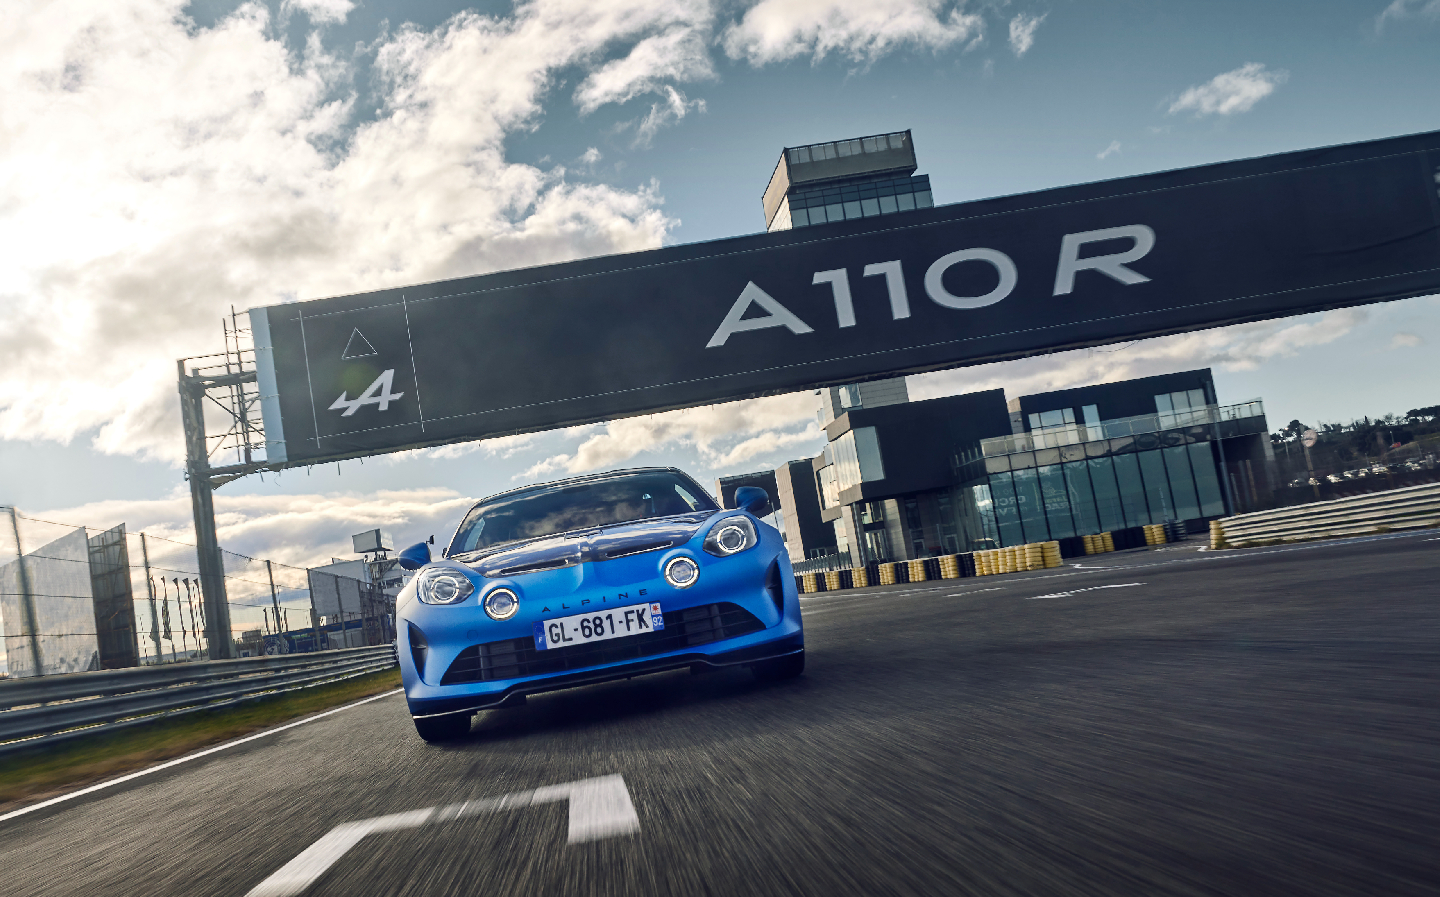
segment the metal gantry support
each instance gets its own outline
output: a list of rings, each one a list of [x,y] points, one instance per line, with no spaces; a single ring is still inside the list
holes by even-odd
[[[223,558],[216,531],[213,495],[216,488],[241,476],[274,468],[254,456],[263,449],[264,437],[258,414],[251,413],[259,394],[246,386],[257,383],[252,350],[242,349],[237,316],[233,311],[225,328],[226,349],[223,355],[207,356],[202,359],[180,359],[176,364],[186,451],[186,475],[190,486],[204,624],[210,659],[227,659],[236,656],[226,591]],[[228,425],[223,432],[212,436],[206,432],[205,411],[208,403],[228,417]],[[211,456],[221,451],[235,453],[236,463],[212,467]],[[211,363],[187,368],[187,363],[202,360]],[[247,365],[246,352],[252,353]]]

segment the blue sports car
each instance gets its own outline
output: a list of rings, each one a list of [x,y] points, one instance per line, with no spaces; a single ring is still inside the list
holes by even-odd
[[[397,599],[398,651],[408,706],[419,735],[429,742],[464,736],[476,711],[520,704],[528,694],[679,668],[746,666],[760,679],[797,677],[804,668],[803,628],[791,566],[779,531],[757,518],[769,511],[765,490],[744,486],[736,492],[737,509],[723,510],[693,479],[673,468],[649,468],[582,477],[515,490],[483,499],[470,510],[437,561],[425,542],[400,552],[400,566],[418,572]]]

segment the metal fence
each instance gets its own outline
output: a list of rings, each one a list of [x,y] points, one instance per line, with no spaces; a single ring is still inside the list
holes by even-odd
[[[102,531],[37,519],[0,506],[0,678],[17,678],[207,660],[210,656],[195,546],[152,534],[126,531],[124,525]],[[236,656],[282,655],[389,643],[393,636],[393,607],[380,587],[359,579],[223,552],[224,575]]]
[[[0,756],[16,750],[27,750],[71,737],[122,728],[197,710],[213,710],[236,703],[391,668],[397,663],[393,645],[281,657],[267,657],[146,667],[66,676],[0,680]]]

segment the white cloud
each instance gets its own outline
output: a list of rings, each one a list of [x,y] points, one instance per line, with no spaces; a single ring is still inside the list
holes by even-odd
[[[1247,112],[1289,78],[1286,70],[1270,71],[1261,63],[1248,63],[1232,71],[1220,74],[1204,84],[1188,88],[1169,107],[1169,113],[1192,111],[1198,116],[1213,114],[1226,115]]]
[[[281,7],[282,18],[296,11],[306,13],[312,22],[319,24],[339,23],[343,22],[356,5],[352,0],[283,0]]]
[[[1017,58],[1022,57],[1030,50],[1033,45],[1036,31],[1049,13],[1038,16],[1021,13],[1012,18],[1009,24],[1009,43]]]
[[[793,455],[811,455],[824,444],[815,418],[816,400],[811,391],[627,418],[598,426],[572,451],[543,458],[516,479],[538,479],[558,473],[576,474],[620,465],[643,453],[684,447],[696,450],[702,468],[713,473],[732,472],[738,465],[763,466],[761,459],[773,466]]]
[[[1117,140],[1111,142],[1106,148],[1097,154],[1096,159],[1103,160],[1112,155],[1121,152],[1122,147],[1120,142]]]
[[[318,493],[291,495],[231,495],[220,489],[215,496],[217,532],[221,546],[227,551],[301,568],[329,563],[331,557],[354,557],[350,535],[375,528],[387,531],[403,546],[435,536],[438,542],[448,537],[474,499],[445,488],[378,491],[370,494]],[[129,530],[193,545],[194,535],[189,494],[178,490],[169,497],[157,500],[107,501],[35,514],[45,519],[100,531],[124,522]],[[38,544],[44,533],[25,534],[29,544]],[[174,550],[162,543],[151,543],[152,552]]]
[[[582,114],[587,114],[608,103],[623,103],[637,96],[660,91],[672,82],[712,79],[715,75],[707,43],[712,20],[709,4],[699,3],[693,11],[662,33],[639,41],[627,56],[609,62],[587,76],[574,93]],[[674,9],[678,15],[689,10],[686,4],[675,3]]]
[[[209,29],[184,17],[185,0],[64,0],[30,3],[8,13],[0,47],[4,142],[0,142],[0,236],[9,260],[0,274],[0,438],[67,440],[92,431],[97,449],[175,460],[181,451],[172,359],[217,348],[217,319],[232,306],[240,308],[657,246],[672,227],[655,184],[631,190],[566,182],[562,172],[506,160],[505,139],[535,126],[558,71],[576,66],[606,73],[584,87],[584,103],[615,101],[674,77],[698,77],[705,69],[634,51],[650,39],[708,27],[708,12],[680,15],[668,0],[523,0],[504,18],[462,12],[432,32],[406,26],[372,47],[380,110],[374,120],[354,125],[356,61],[328,53],[314,34],[301,49],[284,45],[264,6],[249,2]],[[697,106],[664,90],[648,132]],[[338,14],[342,3],[291,3],[315,16]],[[606,67],[617,52],[629,61],[624,71]]]
[[[1015,361],[984,365],[911,377],[908,381],[912,400],[996,388],[1004,388],[1009,397],[1211,366],[1229,370],[1253,370],[1268,359],[1292,356],[1304,348],[1327,344],[1348,334],[1369,318],[1365,309],[1345,309],[1314,315],[1211,329],[1135,342],[1119,347],[1069,351]]]
[[[1412,332],[1406,332],[1402,331],[1394,334],[1391,340],[1391,346],[1394,348],[1411,348],[1423,345],[1426,341],[1420,336]]]
[[[1440,21],[1440,0],[1394,0],[1376,17],[1375,28],[1377,33],[1382,32],[1387,24],[1413,18],[1424,18],[1433,22]]]
[[[807,56],[817,62],[832,54],[867,64],[902,47],[936,51],[960,44],[974,45],[984,35],[984,20],[980,15],[963,12],[964,3],[947,0],[762,0],[724,31],[723,44],[731,58],[744,58],[757,65]]]
[[[648,147],[659,130],[678,122],[692,111],[702,113],[707,109],[704,99],[689,101],[683,92],[671,86],[666,86],[663,91],[662,100],[652,104],[649,111],[637,124],[633,122],[627,123],[625,127],[636,126],[636,134],[634,145],[638,147]]]

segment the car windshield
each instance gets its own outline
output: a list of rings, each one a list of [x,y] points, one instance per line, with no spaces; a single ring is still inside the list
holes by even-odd
[[[474,551],[509,542],[644,519],[719,509],[711,498],[691,481],[669,471],[649,471],[582,483],[558,484],[497,498],[474,507],[467,516],[451,544],[448,555]]]

